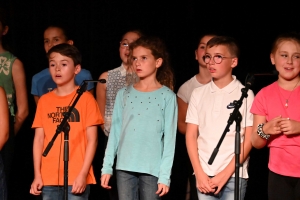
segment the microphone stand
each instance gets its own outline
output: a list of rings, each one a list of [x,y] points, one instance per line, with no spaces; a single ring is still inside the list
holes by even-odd
[[[68,200],[68,171],[69,151],[69,136],[70,126],[68,122],[68,120],[70,116],[73,109],[81,96],[86,90],[88,82],[95,82],[106,83],[106,79],[100,79],[96,81],[90,80],[84,80],[81,85],[79,89],[76,90],[78,94],[76,98],[68,110],[68,111],[63,114],[64,117],[60,124],[61,125],[58,125],[55,133],[53,137],[49,143],[48,144],[42,155],[46,157],[53,145],[58,135],[62,132],[64,132],[64,159],[63,157],[64,163],[64,200]]]
[[[234,106],[234,109],[232,113],[231,113],[227,122],[227,126],[226,126],[220,139],[211,156],[208,162],[210,166],[213,162],[225,137],[226,133],[230,131],[229,127],[232,125],[233,121],[237,122],[236,123],[235,145],[235,183],[234,200],[238,200],[239,198],[239,177],[240,157],[240,124],[242,120],[242,116],[239,110],[243,102],[243,99],[248,97],[248,91],[254,80],[254,75],[251,74],[245,87],[241,89],[242,94],[239,100],[233,102]]]
[[[69,136],[70,126],[68,122],[68,120],[70,116],[73,109],[81,96],[86,89],[88,81],[83,81],[83,83],[77,91],[78,94],[76,98],[68,110],[68,111],[63,114],[64,118],[58,126],[54,135],[50,142],[48,144],[42,155],[43,155],[45,158],[52,147],[57,136],[62,132],[64,132],[64,159],[63,157],[64,163],[64,200],[68,200],[68,171],[69,151]]]

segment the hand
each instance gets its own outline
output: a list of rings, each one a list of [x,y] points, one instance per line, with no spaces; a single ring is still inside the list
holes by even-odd
[[[223,187],[227,182],[230,177],[230,174],[229,176],[223,171],[222,171],[215,176],[209,180],[209,183],[210,187],[215,189],[215,190],[214,194],[218,194]]]
[[[86,188],[86,176],[79,174],[76,178],[74,182],[72,187],[72,191],[71,192],[75,194],[80,194],[84,192]]]
[[[204,173],[201,174],[197,176],[196,174],[196,184],[197,190],[198,188],[201,193],[210,193],[215,191],[213,187],[212,189],[209,184],[210,178]]]
[[[42,191],[43,183],[41,176],[40,178],[35,178],[32,183],[31,186],[30,190],[30,194],[36,195],[40,195]]]
[[[282,132],[279,124],[282,119],[281,115],[280,117],[279,115],[278,117],[276,117],[264,124],[263,129],[264,133],[266,134],[273,135],[277,135],[282,133],[280,132]]]
[[[160,197],[168,193],[169,191],[169,187],[161,183],[159,183],[158,186],[158,191],[157,189],[156,194],[158,194]]]
[[[111,189],[111,186],[108,185],[109,181],[111,177],[111,174],[103,174],[101,177],[101,186],[106,189]]]
[[[300,123],[294,120],[292,120],[288,118],[281,118],[283,119],[279,122],[279,126],[282,133],[286,135],[299,134],[300,127]]]

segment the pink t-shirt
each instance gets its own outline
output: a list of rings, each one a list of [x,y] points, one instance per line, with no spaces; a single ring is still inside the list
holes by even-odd
[[[293,92],[282,89],[276,81],[268,86],[263,88],[256,96],[252,105],[251,113],[266,117],[266,120],[269,121],[274,118],[280,115],[284,118],[290,118],[291,120],[300,121],[300,87],[295,88]],[[280,134],[276,136],[271,136],[268,142],[268,146],[270,149],[269,163],[268,166],[270,170],[278,174],[286,176],[295,177],[300,177],[300,134],[296,135],[288,136]],[[288,99],[288,108],[285,107],[286,99]]]

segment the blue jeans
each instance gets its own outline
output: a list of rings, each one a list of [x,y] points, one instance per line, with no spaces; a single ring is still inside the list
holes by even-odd
[[[219,193],[219,194],[216,195],[212,194],[207,194],[201,193],[198,189],[197,191],[199,200],[232,200],[234,199],[235,185],[235,177],[231,177],[228,181],[223,187]],[[239,199],[242,200],[244,199],[246,191],[247,183],[247,179],[239,178]]]
[[[5,175],[3,163],[2,158],[0,153],[0,200],[6,200],[7,198],[7,191],[6,184]]]
[[[119,197],[119,200],[158,200],[162,199],[156,194],[156,192],[158,188],[158,178],[154,176],[148,174],[133,172],[117,170],[116,173],[117,184]]]
[[[42,190],[42,194],[43,200],[63,200],[64,191],[64,187],[62,186],[44,186]],[[88,200],[89,195],[90,191],[90,187],[91,186],[87,185],[85,191],[81,194],[75,194],[71,193],[72,189],[72,186],[68,186],[68,200]]]

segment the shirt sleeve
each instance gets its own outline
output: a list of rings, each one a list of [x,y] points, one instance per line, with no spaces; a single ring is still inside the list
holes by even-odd
[[[255,97],[250,111],[253,114],[258,114],[256,115],[266,116],[266,109],[264,108],[266,108],[265,104],[266,106],[265,94],[264,96],[264,91],[263,89],[259,91]]]
[[[87,116],[86,114],[87,123],[86,125],[87,127],[97,125],[105,123],[100,113],[100,111],[97,103],[93,96],[89,93],[86,93],[87,96],[88,95],[86,111],[87,109]]]
[[[183,85],[181,85],[177,93],[177,96],[181,99],[186,103],[188,103],[187,90],[188,92],[187,83],[186,81]]]
[[[32,128],[39,128],[43,127],[42,118],[42,114],[44,113],[43,108],[43,98],[41,98],[38,102],[37,106],[34,120],[32,126]]]
[[[93,80],[92,76],[90,72],[91,71],[85,70],[86,74],[85,72],[85,80]],[[94,88],[94,83],[93,82],[89,82],[87,88],[87,90],[90,90]]]
[[[123,101],[123,90],[119,90],[117,94],[115,102],[113,111],[111,128],[105,153],[102,170],[102,175],[105,174],[113,174],[113,170],[112,167],[114,163],[114,159],[117,153],[120,138],[122,125],[123,107],[122,103]]]
[[[186,118],[186,123],[190,123],[192,124],[199,125],[199,121],[198,117],[197,108],[198,101],[196,97],[198,96],[198,99],[201,95],[197,95],[196,94],[196,90],[197,92],[196,88],[192,93],[189,104],[188,103],[188,108]]]
[[[177,108],[176,95],[174,94],[170,99],[165,108],[164,113],[165,118],[164,129],[164,146],[161,165],[160,166],[160,170],[158,179],[158,183],[162,183],[168,186],[170,185],[170,179],[171,171],[173,163],[175,148],[176,133],[177,127],[178,110]]]
[[[37,84],[37,77],[34,75],[32,78],[31,93],[31,94],[35,96],[40,96],[38,95]]]
[[[86,74],[86,80],[93,80],[92,76],[90,72],[91,71],[85,70],[87,71]],[[89,82],[87,88],[87,90],[90,90],[94,88],[95,87],[95,83],[91,82]]]

